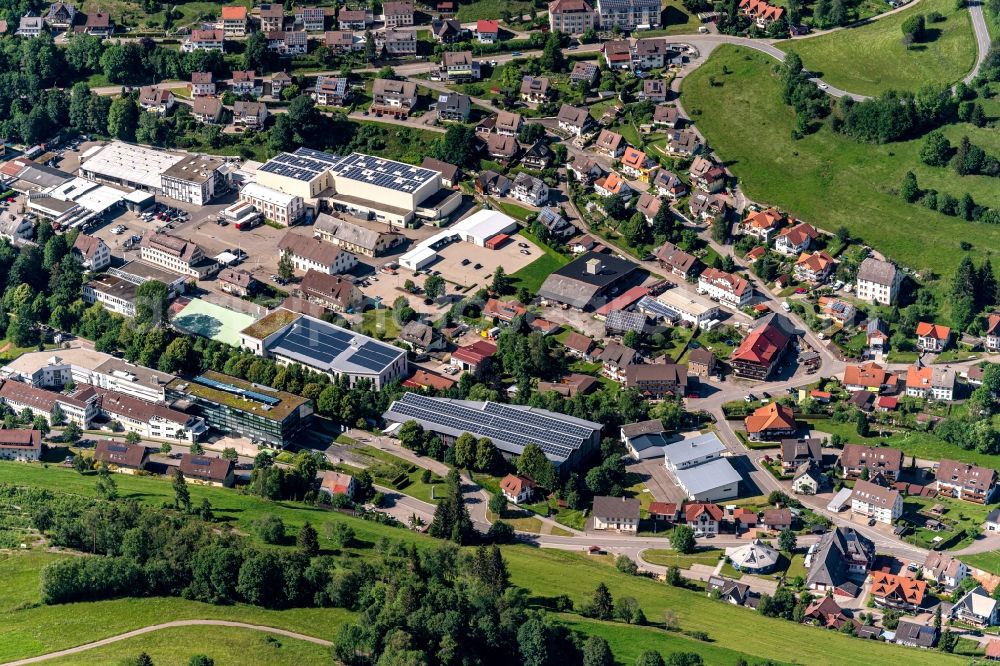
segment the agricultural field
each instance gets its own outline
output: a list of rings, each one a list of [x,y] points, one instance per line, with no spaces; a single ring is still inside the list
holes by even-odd
[[[962,257],[960,241],[972,243],[970,254],[980,263],[992,248],[1000,247],[1000,227],[968,222],[906,203],[894,193],[906,170],[914,170],[921,187],[931,187],[958,197],[968,191],[981,205],[1000,206],[1000,192],[995,178],[957,175],[950,169],[925,166],[919,161],[920,140],[881,145],[862,144],[836,134],[825,125],[799,141],[793,140],[794,112],[780,99],[780,84],[773,59],[746,49],[727,45],[719,47],[705,64],[685,78],[681,101],[711,145],[740,180],[744,192],[753,199],[785,209],[793,215],[829,231],[842,227],[905,266],[924,271],[927,276],[949,278]],[[1000,142],[993,130],[961,124],[944,127],[944,133],[955,143],[966,133],[974,143],[990,150]]]
[[[968,10],[957,6],[953,0],[922,0],[905,11],[855,28],[849,28],[810,38],[783,41],[777,44],[779,49],[799,53],[805,67],[823,78],[827,83],[844,90],[865,95],[875,95],[889,89],[914,91],[924,84],[949,84],[958,81],[974,67],[976,55],[976,47]],[[910,16],[938,11],[944,18],[942,22],[928,23],[929,39],[908,49],[902,42],[901,24]]]

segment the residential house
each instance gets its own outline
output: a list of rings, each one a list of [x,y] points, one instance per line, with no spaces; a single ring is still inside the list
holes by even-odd
[[[549,78],[545,77],[524,76],[521,83],[520,92],[520,97],[522,101],[529,103],[539,104],[547,102],[551,95],[551,87]]]
[[[286,232],[278,242],[278,250],[283,253],[288,253],[295,269],[304,272],[311,269],[333,275],[347,272],[357,265],[357,256],[336,246],[316,239],[290,232]]]
[[[791,323],[782,316],[774,314],[763,318],[757,326],[751,331],[730,356],[730,363],[736,376],[760,380],[768,379],[792,341],[793,332]]]
[[[638,499],[621,497],[594,496],[592,513],[593,519],[593,530],[614,530],[619,532],[632,533],[637,533],[640,516],[640,504]]]
[[[698,286],[698,292],[707,295],[725,305],[735,308],[745,307],[753,297],[754,293],[753,286],[746,280],[736,275],[713,268],[706,268],[699,277]]]
[[[725,513],[718,505],[713,503],[692,502],[684,505],[684,523],[695,532],[696,536],[715,535],[719,534],[719,527]]]
[[[633,69],[640,70],[659,69],[664,67],[668,53],[673,53],[672,49],[668,48],[667,40],[663,38],[642,38],[636,40],[631,50],[632,65]]]
[[[675,173],[662,169],[657,169],[654,174],[651,183],[659,196],[666,197],[673,202],[688,194],[688,190],[687,186]]]
[[[455,93],[443,93],[438,96],[436,108],[439,120],[445,122],[456,122],[463,123],[468,121],[471,111],[472,106],[471,99],[466,95]]]
[[[78,259],[85,270],[94,272],[99,271],[111,264],[111,252],[106,243],[98,237],[80,233],[77,237],[71,250],[72,254]]]
[[[496,116],[494,128],[495,133],[504,136],[513,137],[517,137],[523,125],[523,120],[520,114],[506,111],[499,111]]]
[[[868,321],[866,328],[866,345],[869,351],[874,354],[882,354],[888,351],[889,341],[889,327],[884,321],[876,316]]]
[[[814,495],[821,491],[826,482],[825,476],[818,465],[813,462],[806,462],[799,466],[795,471],[792,482],[792,489],[795,494],[803,494]]]
[[[224,31],[220,29],[196,29],[191,31],[190,36],[182,43],[182,50],[186,52],[192,52],[200,50],[213,50],[224,51]]]
[[[688,366],[669,363],[633,364],[625,366],[625,388],[635,388],[648,399],[657,400],[670,396],[684,396],[688,381]]]
[[[606,63],[610,70],[629,70],[632,66],[631,46],[628,40],[612,40],[604,42],[601,49]]]
[[[629,146],[625,150],[621,158],[621,167],[623,172],[644,183],[649,183],[651,174],[659,167],[659,164],[650,158],[643,152]]]
[[[860,479],[864,468],[868,469],[869,478],[882,476],[891,481],[895,480],[901,470],[903,455],[901,450],[884,447],[872,447],[856,444],[847,444],[842,451],[839,464],[845,477],[849,479]]]
[[[40,461],[42,450],[42,431],[33,429],[21,429],[14,428],[0,430],[0,460],[14,460],[24,462]]]
[[[364,295],[351,278],[338,275],[331,275],[321,271],[309,269],[298,286],[302,294],[312,302],[335,311],[347,312],[359,309],[364,300]]]
[[[938,638],[938,632],[933,626],[923,625],[905,620],[900,620],[894,632],[893,642],[899,645],[928,649],[932,648],[936,645]]]
[[[751,211],[739,226],[739,232],[745,235],[749,235],[754,237],[766,243],[778,230],[784,223],[784,215],[774,207],[766,210]]]
[[[109,13],[100,10],[88,12],[84,28],[84,32],[89,35],[104,39],[111,36],[114,32],[114,24]]]
[[[217,277],[222,291],[228,293],[241,297],[250,295],[256,283],[256,281],[248,271],[236,268],[227,267],[220,271]]]
[[[628,144],[620,134],[605,129],[600,132],[593,146],[595,151],[612,159],[618,159],[623,155]]]
[[[484,317],[495,320],[502,324],[509,324],[519,317],[525,317],[527,313],[527,309],[516,300],[508,301],[503,301],[493,298],[489,298],[481,310]]]
[[[570,75],[570,84],[577,86],[582,85],[587,91],[596,84],[600,70],[596,64],[590,62],[578,61],[574,65]],[[585,1],[583,0],[571,0],[574,1]]]
[[[550,32],[555,33],[559,32],[568,35],[578,35],[594,29],[597,25],[599,18],[598,14],[587,0],[552,0],[549,4],[548,8]]]
[[[45,18],[45,22],[50,28],[58,30],[67,30],[73,26],[77,11],[74,5],[60,2],[51,4]]]
[[[703,347],[699,347],[690,351],[688,357],[688,370],[690,375],[706,379],[715,375],[717,362],[713,353]]]
[[[651,225],[657,215],[662,207],[662,200],[658,197],[652,194],[646,193],[642,193],[635,207],[636,212],[640,213],[644,216],[646,223]]]
[[[214,95],[200,97],[195,97],[191,105],[191,115],[200,123],[204,123],[207,125],[213,125],[218,122],[222,115],[222,98]]]
[[[757,409],[744,419],[745,426],[748,438],[752,441],[777,441],[784,437],[792,436],[797,432],[797,427],[792,410],[788,407],[776,402],[772,402]]]
[[[260,5],[258,14],[259,18],[261,31],[266,34],[283,30],[285,14],[283,5],[279,3],[265,3]]]
[[[916,329],[917,341],[917,347],[921,350],[934,353],[943,351],[948,345],[951,336],[951,332],[949,328],[944,326],[925,322],[919,322]]]
[[[631,348],[616,342],[610,342],[596,358],[603,363],[602,374],[616,381],[620,382],[624,381],[627,367],[635,362],[637,354],[635,350]]]
[[[654,126],[663,126],[672,129],[676,129],[681,118],[677,107],[660,104],[654,108],[652,121]]]
[[[323,7],[303,7],[295,10],[295,23],[301,26],[302,29],[307,32],[321,32],[325,31],[326,11]]]
[[[710,597],[715,596],[720,600],[734,605],[741,606],[748,605],[748,601],[754,593],[750,589],[749,585],[730,579],[720,576],[711,575],[706,586],[707,593]]]
[[[668,133],[666,150],[669,155],[683,158],[692,157],[701,151],[703,147],[700,137],[694,130],[688,129],[682,130],[672,130]]]
[[[46,28],[43,17],[30,15],[24,15],[19,20],[19,25],[18,30],[14,34],[27,39],[39,37]]]
[[[832,597],[823,597],[815,600],[806,607],[803,619],[803,624],[814,624],[824,628],[840,631],[845,624],[860,625],[859,623],[848,616]]]
[[[565,352],[569,355],[589,361],[593,360],[592,352],[595,350],[596,345],[593,339],[575,331],[571,331],[563,343]]]
[[[519,152],[520,147],[516,138],[509,136],[497,134],[493,134],[488,137],[486,144],[487,153],[489,157],[504,164],[508,164],[514,161]]]
[[[555,209],[551,207],[543,207],[539,212],[536,218],[546,229],[550,238],[564,240],[572,236],[576,233],[576,228],[571,224]]]
[[[511,185],[510,180],[505,176],[491,170],[487,170],[479,173],[475,178],[474,185],[477,193],[489,196],[504,196],[509,192]]]
[[[997,474],[995,470],[947,459],[940,461],[936,471],[935,486],[939,494],[979,504],[988,504],[992,502],[997,489]]]
[[[477,20],[476,35],[478,42],[490,44],[497,42],[499,39],[499,22],[495,20]]]
[[[402,342],[409,344],[413,351],[417,353],[425,353],[430,351],[443,350],[446,346],[444,339],[432,326],[418,321],[410,321],[403,327],[398,335],[398,339]]]
[[[471,51],[447,51],[441,54],[441,63],[439,69],[439,78],[444,81],[459,82],[466,82],[480,79],[480,69],[479,62],[474,60]]]
[[[232,487],[235,481],[234,470],[235,463],[231,460],[219,457],[212,457],[183,453],[179,467],[188,483],[196,483],[206,485]]]
[[[441,173],[441,183],[443,187],[453,187],[457,186],[460,180],[460,170],[458,166],[429,157],[425,157],[420,167]],[[404,239],[400,236],[400,242]]]
[[[271,32],[267,34],[268,44],[268,49],[284,57],[291,57],[297,55],[305,55],[308,51],[308,36],[306,32],[299,30],[285,30]]]
[[[924,579],[942,585],[947,589],[954,589],[966,578],[970,575],[969,567],[960,560],[947,553],[940,551],[930,550],[927,555],[921,568]]]
[[[586,133],[592,122],[588,107],[584,108],[574,107],[563,103],[557,115],[557,122],[560,129],[574,136],[579,137]]]
[[[985,345],[987,351],[994,352],[1000,351],[1000,314],[996,313],[988,315],[986,329],[984,333]]]
[[[386,28],[393,28],[403,26],[410,26],[414,25],[414,8],[412,3],[407,0],[383,3],[383,18]]]
[[[869,257],[864,260],[858,268],[855,293],[858,298],[865,301],[887,305],[893,304],[896,300],[903,277],[902,272],[892,263]]]
[[[349,93],[346,77],[341,77],[319,76],[316,81],[315,86],[311,95],[317,105],[324,106],[344,106],[348,99]]]
[[[345,5],[340,7],[337,15],[338,29],[346,31],[364,31],[371,23],[370,15],[364,9],[356,10],[352,10]]]
[[[594,188],[596,193],[603,197],[609,197],[619,195],[625,197],[630,196],[631,190],[626,181],[619,176],[616,172],[612,171],[605,176],[603,176],[594,181]]]
[[[661,25],[661,17],[662,7],[657,0],[598,0],[599,23],[603,30],[612,30],[616,28],[629,31],[640,29],[655,29]]]
[[[585,157],[577,157],[567,166],[577,181],[586,185],[588,185],[605,174],[604,170],[598,161],[592,157],[587,156]]]
[[[650,519],[659,522],[678,523],[682,514],[682,508],[680,504],[653,501],[650,504],[647,510]]]
[[[661,268],[669,270],[670,274],[686,279],[694,275],[699,262],[697,258],[689,253],[685,252],[669,241],[665,241],[663,245],[656,249],[654,255]]]
[[[191,82],[189,88],[193,97],[208,95],[214,95],[216,91],[216,85],[214,81],[214,76],[212,72],[193,72],[191,75]]]
[[[431,22],[431,30],[435,40],[440,43],[447,44],[463,41],[467,37],[468,32],[461,24],[460,22],[454,19],[437,19]]]
[[[951,609],[951,619],[981,627],[995,626],[998,622],[998,603],[982,585],[977,585],[958,600]]]
[[[161,115],[166,114],[176,104],[176,99],[171,91],[157,86],[146,86],[141,88],[138,98],[138,103],[141,109]]]
[[[319,487],[319,491],[321,495],[325,496],[328,501],[335,495],[344,495],[349,498],[353,498],[356,485],[353,477],[348,474],[332,470],[322,470],[317,475],[321,480]]]
[[[657,103],[661,103],[666,101],[667,93],[667,87],[664,79],[647,79],[643,81],[643,88],[639,98]]]
[[[800,223],[794,226],[781,230],[775,240],[774,250],[782,254],[788,256],[797,256],[809,249],[812,241],[818,234],[815,228],[806,223]]]
[[[237,38],[246,37],[248,30],[248,11],[246,7],[241,5],[232,5],[221,7],[221,19],[224,36],[228,38]]]
[[[887,391],[896,385],[895,376],[873,361],[859,365],[850,365],[845,368],[842,383],[845,390],[852,392],[866,390],[877,394]]]
[[[362,50],[366,47],[365,38],[361,36],[346,30],[340,30],[336,31],[327,31],[324,35],[324,44],[330,51],[340,54],[348,53]]]
[[[521,475],[507,474],[502,480],[500,484],[500,488],[505,498],[516,505],[531,501],[534,495],[536,485],[532,479]]]
[[[813,551],[805,587],[812,591],[822,592],[829,591],[841,594],[857,595],[859,588],[855,581],[861,581],[874,562],[875,556],[875,546],[873,542],[852,528],[837,526],[822,536]]]
[[[250,95],[251,96],[259,96],[262,92],[262,82],[256,75],[255,70],[237,70],[233,71],[231,89],[234,94],[238,96]]]
[[[554,159],[554,153],[546,141],[542,140],[538,140],[524,151],[521,157],[521,162],[524,167],[534,170],[542,170],[548,167]]]
[[[798,469],[803,463],[813,463],[821,467],[823,462],[822,443],[818,438],[810,438],[806,439],[781,439],[781,449],[780,454],[783,472],[788,473]]]
[[[779,19],[784,15],[785,11],[783,7],[771,4],[765,0],[740,0],[739,7],[740,13],[754,21],[757,27],[761,29],[766,29],[770,24]]]
[[[859,479],[856,482],[851,495],[851,512],[857,515],[861,515],[879,522],[890,525],[902,515],[903,501],[899,491],[881,486],[866,480]]]
[[[383,33],[376,34],[376,44],[381,46],[388,56],[397,57],[411,56],[417,54],[417,40],[415,31],[392,28],[387,30]]]
[[[826,319],[831,319],[842,326],[853,324],[856,314],[855,306],[850,302],[830,296],[822,296],[817,300],[820,310],[819,317]]]
[[[268,113],[266,105],[261,102],[236,101],[233,106],[233,121],[234,125],[241,126],[252,129],[262,129],[265,123]]]
[[[456,351],[452,353],[451,361],[451,365],[458,367],[461,371],[468,372],[474,376],[478,376],[487,362],[497,353],[497,347],[493,344],[483,340],[479,340],[469,345],[459,347]]]
[[[907,396],[946,401],[953,401],[957,377],[956,371],[950,367],[934,366],[924,366],[918,362],[907,369],[905,384]]]
[[[377,116],[387,115],[399,118],[406,118],[417,105],[417,88],[416,83],[409,81],[402,81],[382,79],[375,79],[373,86],[373,101],[370,110]]]
[[[108,440],[98,440],[94,450],[93,462],[106,464],[111,470],[126,474],[133,474],[145,470],[149,457],[149,450],[142,444],[130,444]]]
[[[826,251],[815,251],[811,254],[802,253],[794,265],[793,274],[796,280],[816,284],[822,284],[828,280],[836,262]]]
[[[927,582],[904,576],[895,575],[881,571],[872,571],[871,576],[871,586],[870,595],[876,606],[911,613],[918,611],[923,603],[927,588]]]

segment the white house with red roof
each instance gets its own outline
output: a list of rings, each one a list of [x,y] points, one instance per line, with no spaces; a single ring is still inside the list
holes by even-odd
[[[520,504],[524,502],[530,501],[534,494],[535,484],[533,480],[527,477],[519,475],[507,474],[501,482],[500,487],[505,498],[509,501],[515,504]]]
[[[918,349],[931,352],[938,352],[942,351],[947,347],[951,335],[950,328],[943,326],[925,322],[919,322],[916,329],[917,341]]]
[[[988,351],[995,352],[1000,351],[1000,314],[995,314],[988,315],[986,329],[984,334],[985,342],[985,346]]]
[[[451,361],[451,365],[456,367],[463,371],[476,375],[485,361],[495,355],[497,351],[497,347],[493,344],[483,340],[479,340],[471,344],[459,348],[452,353]]]
[[[774,247],[775,251],[787,256],[796,256],[808,250],[812,241],[818,234],[815,228],[808,224],[803,222],[779,232],[776,238]]]
[[[699,293],[706,294],[711,298],[731,307],[740,308],[748,304],[753,297],[754,293],[752,285],[746,280],[736,275],[713,268],[706,268],[699,277],[698,288]]]
[[[713,503],[696,503],[685,504],[684,511],[684,523],[693,530],[697,536],[719,533],[719,526],[724,514],[723,510],[717,505]]]
[[[495,20],[478,20],[476,30],[477,40],[481,43],[486,43],[491,44],[497,42],[499,38],[499,22]]]
[[[320,492],[330,498],[339,494],[345,495],[349,498],[353,497],[355,486],[354,478],[351,475],[331,470],[323,470],[319,475],[321,479],[320,488]]]

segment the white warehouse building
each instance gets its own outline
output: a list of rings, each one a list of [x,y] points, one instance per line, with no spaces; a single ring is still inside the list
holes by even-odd
[[[518,226],[516,220],[496,210],[481,210],[446,229],[422,241],[411,250],[400,257],[399,261],[400,265],[414,271],[418,270],[438,259],[436,250],[456,241],[469,242],[481,247],[486,247],[488,242],[496,236],[516,231]]]

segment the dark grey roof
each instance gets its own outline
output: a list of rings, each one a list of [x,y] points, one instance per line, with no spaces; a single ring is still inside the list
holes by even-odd
[[[624,437],[629,438],[656,433],[657,434],[665,432],[662,423],[658,418],[649,420],[623,425],[621,431]]]
[[[910,621],[900,620],[894,633],[894,642],[901,643],[906,643],[928,648],[932,647],[937,639],[937,633],[933,626],[920,625]]]
[[[814,554],[807,581],[808,585],[819,584],[834,587],[841,587],[849,581],[848,559],[860,562],[863,558],[870,567],[875,550],[874,543],[852,528],[837,527],[822,537]]]
[[[542,285],[538,293],[544,298],[568,304],[578,308],[584,308],[601,292],[632,274],[639,267],[632,262],[613,256],[599,253],[589,252],[552,273]],[[588,263],[595,260],[600,263],[597,272],[589,272]]]

